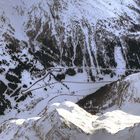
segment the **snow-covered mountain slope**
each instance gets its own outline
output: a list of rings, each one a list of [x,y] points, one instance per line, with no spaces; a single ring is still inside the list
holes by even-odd
[[[26,119],[13,119],[6,122],[0,125],[0,139],[7,140],[32,140],[30,139],[39,140],[88,140],[100,140],[121,140],[119,139],[126,140],[139,140],[140,134],[139,135],[140,127],[140,117],[138,116],[131,115],[124,112],[118,110],[111,112],[109,112],[103,115],[99,116],[93,116],[85,111],[77,105],[71,102],[65,102],[61,104],[59,103],[53,105],[39,117]]]
[[[139,0],[118,0],[114,1],[110,0],[30,0],[6,0],[0,2],[0,116],[0,139],[11,140],[28,140],[32,139],[37,140],[45,139],[56,140],[68,139],[73,140],[85,139],[98,140],[98,139],[117,140],[121,139],[126,140],[139,140],[140,122],[139,104],[140,102],[139,88],[140,74],[134,74],[123,79],[122,77],[140,71],[140,4]],[[93,94],[78,102],[80,106],[92,113],[99,113],[99,116],[93,116],[77,106],[73,103],[69,102],[55,104],[49,108],[47,107],[54,102],[62,102],[68,100],[75,102],[91,93]],[[118,80],[112,83],[110,82]],[[108,113],[105,112],[112,111]]]
[[[30,0],[7,0],[0,2],[0,90],[1,97],[0,100],[0,114],[7,114],[6,109],[15,109],[15,111],[22,112],[29,110],[30,114],[37,107],[39,103],[44,105],[53,102],[67,100],[68,96],[70,100],[77,101],[85,95],[92,93],[108,82],[105,81],[113,81],[118,79],[120,75],[126,75],[133,72],[140,68],[140,64],[139,33],[140,29],[139,20],[139,7],[140,5],[138,0],[118,0],[114,1],[108,0],[89,0],[85,1],[81,0]],[[87,82],[101,81],[100,80],[104,82],[102,83],[87,85]],[[85,82],[80,85],[78,84],[81,82]],[[38,113],[42,110],[39,108]],[[76,81],[76,83],[72,83],[72,81]]]
[[[127,77],[116,82],[114,82],[105,86],[100,89],[95,93],[88,96],[78,102],[79,105],[89,112],[93,113],[102,113],[119,109],[130,114],[136,115],[140,115],[140,73],[136,73],[138,74],[133,74]]]

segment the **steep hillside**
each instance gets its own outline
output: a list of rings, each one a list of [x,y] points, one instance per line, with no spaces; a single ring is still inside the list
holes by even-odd
[[[45,0],[6,0],[0,2],[0,139],[7,140],[46,140],[80,140],[84,139],[95,140],[103,139],[106,140],[139,140],[140,120],[139,106],[140,100],[139,88],[140,74],[133,74],[140,71],[140,4],[139,0]],[[64,101],[70,101],[77,102],[84,110],[74,103],[68,102],[61,103]],[[91,113],[96,115],[89,114],[85,110]]]
[[[1,102],[0,107],[1,109],[0,114],[4,114],[5,109],[9,109],[13,108],[19,112],[28,110],[27,109],[30,105],[37,104],[45,99],[47,105],[51,99],[52,102],[65,100],[68,98],[76,101],[85,95],[92,93],[109,81],[113,81],[118,79],[120,75],[127,75],[137,71],[140,67],[140,50],[139,33],[140,29],[139,22],[139,1],[117,0],[118,1],[105,0],[87,0],[86,2],[82,0],[38,0],[34,1],[20,0],[7,0],[0,3],[0,49],[0,86]],[[86,84],[72,84],[73,81],[80,82],[93,82],[93,85],[90,86]],[[97,82],[101,80],[104,82],[93,87],[95,81]],[[52,98],[57,99],[52,101]],[[78,92],[77,90],[83,90]]]
[[[116,82],[114,82],[103,87],[97,91],[93,94],[89,95],[83,99],[78,102],[79,105],[89,112],[94,114],[99,113],[99,114],[102,113],[119,109],[120,110],[124,111],[130,114],[136,115],[140,115],[139,109],[140,101],[140,85],[139,87],[140,79],[140,73],[136,73],[138,74],[133,74],[127,77]]]

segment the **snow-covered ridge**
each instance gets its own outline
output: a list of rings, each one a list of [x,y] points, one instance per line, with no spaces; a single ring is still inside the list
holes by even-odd
[[[99,116],[93,116],[82,109],[77,105],[71,102],[65,102],[61,104],[57,103],[52,106],[45,112],[39,117],[32,118],[28,119],[16,119],[8,121],[2,124],[1,124],[0,128],[1,130],[0,134],[0,138],[4,140],[24,140],[29,139],[39,140],[43,139],[48,140],[48,139],[55,140],[63,140],[61,139],[68,140],[80,140],[81,138],[87,140],[85,139],[94,140],[104,140],[119,140],[120,138],[124,140],[130,139],[133,140],[139,140],[140,121],[140,117],[138,116],[131,115],[124,112],[118,110],[111,112],[109,112],[103,115]]]

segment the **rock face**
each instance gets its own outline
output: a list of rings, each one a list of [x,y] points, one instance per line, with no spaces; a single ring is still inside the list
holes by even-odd
[[[139,85],[140,79],[140,73],[136,73],[138,74],[133,74],[123,79],[116,82],[114,82],[103,87],[93,94],[89,95],[83,99],[78,102],[78,106],[79,105],[89,112],[93,114],[99,113],[103,113],[108,111],[109,110],[120,109],[128,113],[136,115],[140,115],[139,110],[138,112],[140,101],[140,95],[139,91],[140,89]]]
[[[134,0],[130,1],[122,0],[113,1],[109,0],[87,0],[86,2],[82,0],[49,0],[36,0],[38,1],[17,0],[13,1],[7,0],[0,3],[0,75],[0,79],[3,83],[2,91],[2,99],[7,104],[4,109],[17,108],[20,101],[23,101],[30,96],[36,96],[35,90],[29,92],[25,94],[25,92],[34,83],[45,75],[50,67],[65,67],[66,69],[60,69],[51,75],[55,80],[60,82],[63,79],[68,76],[74,76],[78,73],[87,73],[87,81],[95,81],[104,80],[105,77],[112,78],[117,78],[121,75],[127,75],[136,72],[140,67],[140,48],[139,50],[140,43],[139,34],[140,30],[139,15],[140,17],[139,0]],[[39,92],[46,93],[46,89],[42,88]],[[7,87],[5,91],[5,86]]]
[[[40,139],[47,140],[78,140],[83,139],[96,140],[100,139],[101,140],[117,140],[121,139],[126,140],[130,139],[133,140],[139,140],[140,121],[140,117],[128,114],[124,112],[118,110],[111,112],[105,114],[100,116],[93,116],[85,111],[77,105],[71,102],[65,102],[61,104],[55,104],[49,108],[49,110],[43,112],[43,114],[39,117],[27,119],[16,119],[8,121],[4,123],[0,126],[1,131],[0,134],[0,138],[6,140],[24,140],[29,139],[42,140]]]

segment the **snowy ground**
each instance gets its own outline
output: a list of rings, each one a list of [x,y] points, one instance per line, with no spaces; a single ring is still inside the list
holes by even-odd
[[[19,107],[20,111],[19,113],[17,109],[11,109],[9,113],[8,109],[4,116],[1,116],[0,122],[2,122],[11,118],[25,118],[34,117],[44,111],[44,107],[45,108],[54,103],[58,102],[60,103],[66,101],[71,101],[76,102],[86,96],[86,95],[94,93],[97,90],[101,87],[111,82],[109,77],[106,77],[104,83],[103,81],[98,83],[91,82],[87,83],[87,75],[86,73],[84,74],[78,74],[75,76],[67,76],[63,83],[65,83],[66,86],[65,86],[58,82],[52,79],[52,82],[47,82],[48,80],[48,78],[42,80],[33,86],[28,90],[27,91],[22,93],[22,94],[26,94],[29,90],[34,90],[33,93],[32,97],[26,99],[26,101],[19,103]],[[21,81],[26,82],[23,80],[30,81],[31,81],[30,76],[29,78],[27,72],[25,76],[24,74],[24,79]],[[47,88],[47,91],[44,92],[44,88]],[[48,84],[49,83],[50,85],[50,86],[46,86],[46,83]],[[116,79],[110,79],[113,80],[118,80]],[[53,84],[51,85],[51,83],[55,83],[56,84]],[[28,85],[27,81],[26,84]],[[35,83],[35,81],[32,82]]]

